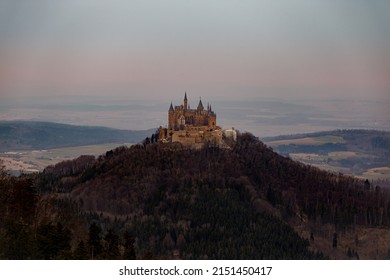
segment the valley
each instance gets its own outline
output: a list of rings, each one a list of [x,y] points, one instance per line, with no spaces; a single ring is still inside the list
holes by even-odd
[[[50,165],[54,165],[62,161],[75,159],[81,155],[89,155],[98,156],[104,154],[108,151],[114,149],[119,146],[126,146],[133,145],[130,143],[107,143],[105,144],[91,145],[67,147],[43,150],[11,151],[13,152],[0,152],[0,157],[6,169],[10,171],[11,174],[16,175],[23,173],[41,172],[46,167]]]
[[[155,129],[143,130],[122,130],[105,127],[91,126],[80,126],[49,122],[31,121],[0,121],[0,159],[7,170],[14,175],[19,175],[21,172],[26,173],[39,172],[49,165],[53,165],[65,160],[70,160],[78,157],[81,155],[89,155],[98,156],[121,145],[131,145],[131,143],[138,143],[155,131]]]
[[[346,174],[373,181],[382,186],[390,186],[390,132],[370,130],[337,130],[314,133],[283,136],[271,137],[263,139],[266,144],[271,147],[277,152],[292,159],[333,172]]]

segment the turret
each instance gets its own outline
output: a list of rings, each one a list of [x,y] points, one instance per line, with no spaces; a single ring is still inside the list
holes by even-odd
[[[168,111],[168,129],[173,129],[175,125],[174,111],[173,106],[171,101],[170,107]]]
[[[188,101],[187,96],[185,91],[184,104],[184,110],[187,110],[188,108]]]
[[[208,120],[208,127],[212,129],[215,129],[216,127],[216,117],[213,113],[212,115],[209,115]]]
[[[201,99],[200,99],[197,109],[199,111],[203,111],[204,109]]]

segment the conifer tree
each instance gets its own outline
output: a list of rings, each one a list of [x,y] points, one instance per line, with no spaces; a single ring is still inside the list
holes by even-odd
[[[123,259],[127,259],[129,260],[136,259],[136,255],[134,246],[135,240],[128,230],[124,234],[124,248]]]
[[[119,237],[111,228],[106,235],[105,235],[104,241],[105,239],[105,259],[119,259],[120,255],[119,250]]]
[[[88,241],[90,249],[91,259],[93,259],[97,257],[98,255],[102,253],[102,249],[103,249],[101,242],[101,228],[95,222],[93,223],[92,223],[89,229],[89,241]]]
[[[88,253],[86,247],[84,243],[85,242],[81,240],[78,244],[78,245],[74,253],[74,258],[77,260],[83,260],[88,259]]]
[[[337,237],[337,233],[334,233],[333,236],[333,243],[332,241],[333,248],[337,248],[337,244],[338,242]]]

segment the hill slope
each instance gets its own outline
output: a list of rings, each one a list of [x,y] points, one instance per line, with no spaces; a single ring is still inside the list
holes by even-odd
[[[261,142],[249,134],[240,135],[236,145],[231,149],[221,149],[217,147],[206,147],[201,150],[184,149],[179,145],[158,145],[136,146],[129,148],[119,148],[94,161],[89,167],[76,169],[77,161],[58,165],[45,171],[40,186],[51,192],[55,191],[68,194],[76,201],[82,201],[84,211],[99,213],[108,216],[126,217],[125,225],[137,233],[139,248],[151,248],[155,255],[167,254],[175,248],[179,250],[182,257],[204,257],[200,252],[196,254],[192,251],[200,247],[209,258],[225,258],[232,254],[238,258],[265,258],[274,256],[269,252],[263,256],[259,251],[260,245],[254,241],[265,228],[264,216],[281,218],[293,226],[303,226],[314,235],[325,238],[331,250],[333,233],[352,231],[359,227],[388,227],[390,223],[390,201],[388,192],[372,186],[368,183],[348,176],[331,174],[313,167],[303,165],[278,155],[270,150]],[[281,251],[271,250],[277,258],[302,258],[310,255],[302,249],[283,249],[288,255],[278,255]],[[220,239],[219,248],[237,248],[228,252],[215,252],[216,248],[209,243]],[[156,245],[165,240],[172,246],[162,249]],[[247,254],[239,253],[240,246],[247,247]],[[271,235],[262,240],[272,240]]]
[[[79,126],[55,123],[47,122],[23,121],[0,121],[0,152],[20,150],[30,150],[49,149],[61,147],[67,147],[89,145],[107,143],[138,143],[156,130],[154,129],[143,131],[139,131],[121,130],[103,127],[85,126]]]
[[[239,136],[236,144],[229,149],[207,146],[200,150],[188,149],[176,144],[135,145],[129,148],[121,147],[111,151],[98,158],[85,156],[49,167],[40,175],[32,175],[33,187],[39,194],[34,224],[39,227],[61,221],[61,228],[71,230],[70,255],[75,256],[82,251],[95,252],[94,258],[124,258],[129,244],[137,258],[169,258],[178,257],[188,259],[293,259],[322,258],[320,251],[333,258],[386,258],[390,247],[390,196],[388,191],[372,186],[369,182],[338,174],[331,174],[278,155],[249,133]],[[381,248],[376,248],[365,237],[376,236],[381,231]],[[354,237],[355,243],[350,242],[350,236]],[[377,254],[371,255],[371,249]],[[50,258],[59,258],[57,254]],[[37,241],[32,237],[32,244]],[[13,217],[12,221],[19,221]]]

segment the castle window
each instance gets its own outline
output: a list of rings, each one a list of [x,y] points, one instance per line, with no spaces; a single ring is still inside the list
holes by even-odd
[[[185,125],[185,121],[186,123],[185,118],[183,115],[182,115],[181,115],[178,120],[179,125]]]

